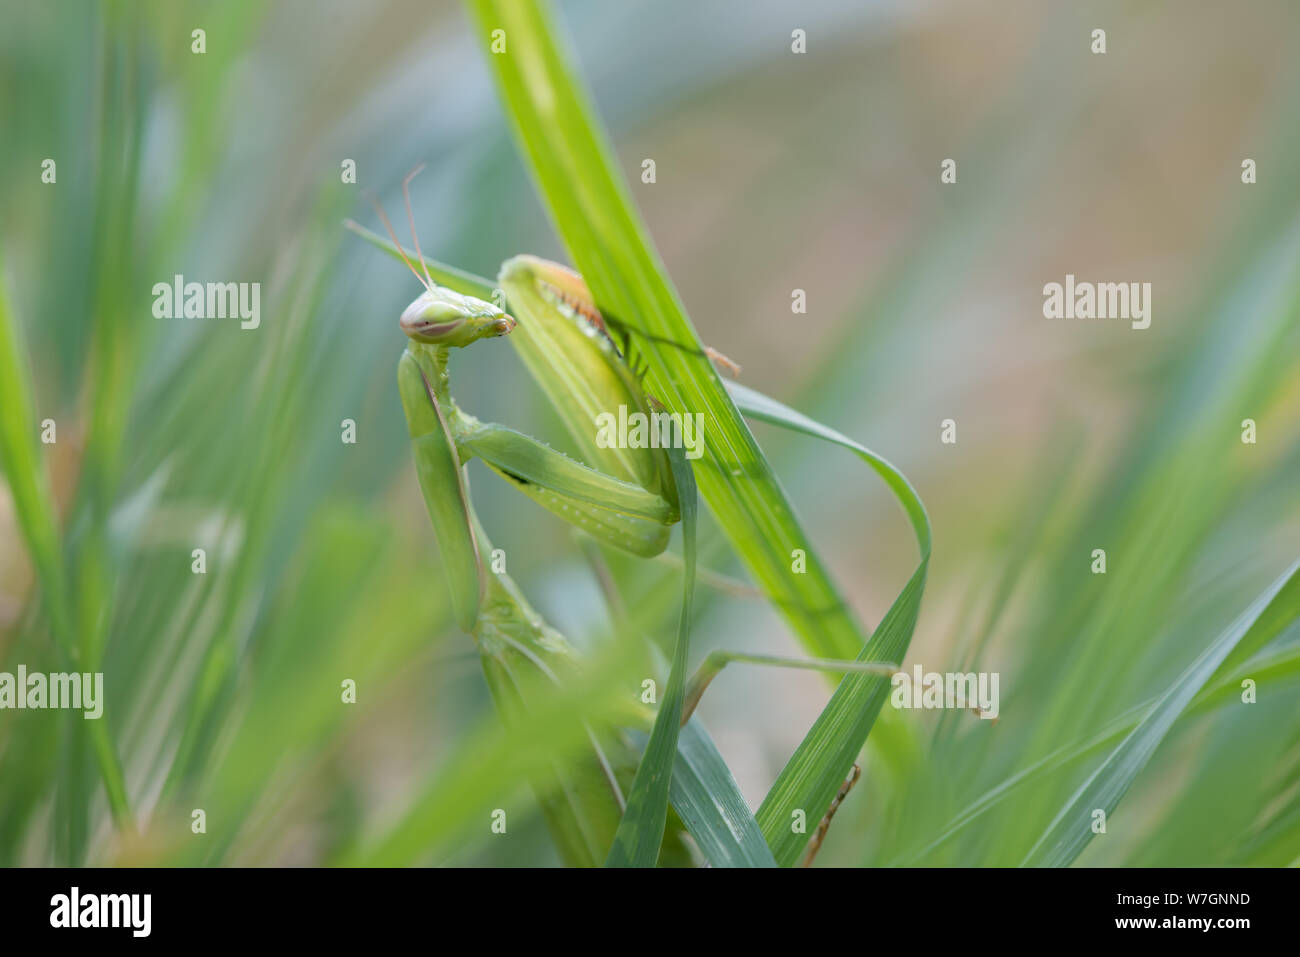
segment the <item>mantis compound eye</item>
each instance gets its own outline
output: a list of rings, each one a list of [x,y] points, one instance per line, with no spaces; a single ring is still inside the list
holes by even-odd
[[[423,343],[453,347],[462,347],[482,338],[506,335],[516,326],[515,320],[492,303],[471,297],[461,295],[445,288],[437,287],[420,295],[403,313],[400,320],[401,329],[409,338]]]

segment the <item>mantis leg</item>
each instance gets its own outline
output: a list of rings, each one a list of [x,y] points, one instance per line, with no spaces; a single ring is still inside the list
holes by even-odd
[[[456,446],[447,423],[448,411],[434,397],[416,360],[407,352],[398,364],[399,387],[411,437],[419,482],[443,557],[457,623],[475,638],[484,672],[497,709],[507,724],[527,721],[530,697],[539,681],[558,682],[574,664],[567,641],[540,618],[508,576],[487,573],[480,559],[480,551],[491,547],[474,513]],[[567,864],[586,866],[600,864],[611,844],[622,812],[622,797],[600,739],[589,729],[592,751],[587,759],[537,776],[532,782],[547,823]]]
[[[666,499],[639,486],[599,472],[530,437],[500,425],[480,423],[462,414],[453,429],[464,456],[476,456],[544,507],[605,543],[647,558],[663,552],[678,516],[678,509]]]
[[[475,633],[485,677],[498,711],[507,727],[529,720],[530,696],[536,692],[538,682],[560,685],[575,667],[575,656],[566,639],[534,611],[516,584],[506,574],[489,574],[486,578],[486,595]],[[547,825],[565,862],[572,866],[595,866],[601,863],[613,839],[623,808],[623,798],[607,751],[613,744],[587,725],[590,752],[571,762],[551,764],[548,771],[537,774],[531,782]],[[470,520],[483,549],[491,546],[473,515]]]
[[[442,410],[430,389],[417,362],[409,353],[403,353],[398,369],[399,389],[410,433],[419,483],[444,561],[454,614],[460,627],[467,632],[475,631],[484,592],[484,571],[470,518],[468,491],[455,443],[452,439]]]

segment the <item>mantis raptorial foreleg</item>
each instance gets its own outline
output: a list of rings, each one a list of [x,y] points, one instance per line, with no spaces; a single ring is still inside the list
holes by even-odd
[[[503,426],[472,421],[460,426],[468,417],[460,416],[456,433],[458,447],[481,458],[496,471],[518,481],[522,480],[574,503],[583,503],[598,508],[671,526],[678,517],[676,507],[662,496],[647,491],[640,486],[611,477],[588,467],[530,437]]]
[[[471,632],[477,623],[485,585],[485,577],[477,542],[471,525],[468,491],[455,443],[448,429],[443,412],[417,360],[409,353],[404,353],[398,367],[399,390],[412,442],[419,483],[442,553],[454,614],[461,628]]]
[[[481,557],[490,547],[473,508],[463,466],[476,456],[543,505],[607,543],[644,556],[661,552],[679,515],[675,481],[665,452],[649,459],[635,450],[603,449],[591,441],[591,419],[582,416],[618,408],[619,403],[649,409],[649,401],[608,339],[594,340],[586,329],[567,329],[572,319],[545,305],[548,289],[528,259],[503,272],[503,286],[514,290],[533,329],[570,378],[551,374],[553,394],[568,399],[559,410],[579,444],[602,470],[580,463],[512,429],[482,422],[461,411],[450,394],[449,350],[513,331],[517,322],[496,303],[435,286],[415,242],[424,273],[417,272],[392,236],[399,253],[426,289],[403,313],[400,325],[410,340],[398,368],[398,380],[423,496],[441,548],[456,621],[474,636],[496,707],[508,725],[526,721],[535,682],[563,684],[577,664],[566,639],[540,619],[509,576],[486,567]],[[583,759],[558,765],[532,781],[557,846],[569,864],[598,864],[610,853],[626,805],[616,771],[636,767],[635,754],[609,732],[584,726],[592,748]],[[680,862],[685,849],[675,831],[665,836],[664,851]],[[541,309],[530,313],[523,284],[536,281]],[[562,272],[553,277],[559,288],[569,280]]]
[[[642,487],[598,472],[527,436],[503,426],[479,423],[462,414],[456,418],[454,431],[463,459],[475,456],[544,507],[606,543],[647,558],[663,551],[678,514],[673,502]]]

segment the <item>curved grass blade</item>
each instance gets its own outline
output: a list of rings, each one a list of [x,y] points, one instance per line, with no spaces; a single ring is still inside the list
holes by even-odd
[[[671,803],[709,862],[716,867],[777,867],[776,862],[755,819],[720,753],[697,718],[693,718],[681,728],[671,786]]]
[[[514,131],[516,141],[563,242],[607,321],[628,332],[630,345],[646,368],[646,389],[674,413],[704,415],[704,453],[696,469],[700,490],[732,547],[813,657],[853,658],[864,645],[865,631],[850,611],[795,516],[774,473],[715,372],[653,246],[586,89],[560,40],[547,4],[529,0],[469,0],[468,5],[485,48],[494,30],[504,31],[508,44],[505,53],[485,52]],[[796,547],[808,555],[805,574],[793,573],[789,557]]]
[[[696,566],[696,522],[698,499],[692,468],[681,447],[668,450],[679,499],[683,534],[684,572],[683,598],[667,688],[627,799],[627,805],[606,861],[607,866],[629,866],[652,867],[657,861],[665,827],[673,768],[677,752],[687,677],[687,663]]]
[[[1300,560],[1296,561],[1229,626],[1160,697],[1140,723],[1123,740],[1076,791],[1022,861],[1022,866],[1067,866],[1076,859],[1092,838],[1092,812],[1101,808],[1109,817],[1178,717],[1230,656],[1252,654],[1300,616]]]
[[[809,819],[818,820],[839,789],[869,733],[890,686],[888,677],[854,673],[843,678],[831,699],[781,773],[756,816],[779,864],[794,866],[809,835],[794,833],[789,825],[794,811],[802,810]],[[917,620],[931,552],[931,529],[924,505],[904,475],[890,463],[853,440],[756,391],[732,382],[727,386],[739,409],[749,416],[848,448],[857,454],[889,485],[910,519],[920,552],[919,564],[858,657],[859,661],[902,662]]]

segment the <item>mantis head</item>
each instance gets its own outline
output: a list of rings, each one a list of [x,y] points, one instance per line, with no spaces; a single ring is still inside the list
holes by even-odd
[[[443,287],[432,285],[404,310],[400,320],[401,329],[410,338],[418,342],[449,347],[463,347],[479,339],[507,334],[517,325],[514,319],[492,303],[460,294]]]
[[[376,208],[401,258],[426,290],[405,309],[400,319],[400,327],[409,338],[417,342],[441,347],[462,347],[480,339],[508,334],[516,325],[516,320],[492,303],[457,293],[435,283],[421,252],[409,195],[409,182],[424,168],[420,166],[409,172],[402,182],[402,191],[417,259],[421,268],[417,270],[405,253],[382,207],[375,203]]]

